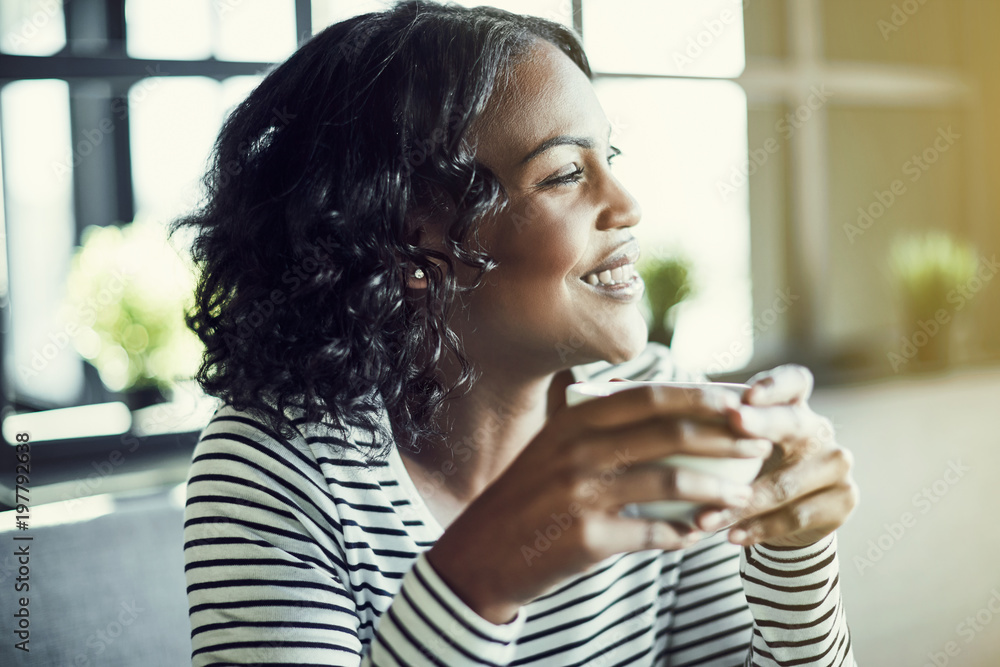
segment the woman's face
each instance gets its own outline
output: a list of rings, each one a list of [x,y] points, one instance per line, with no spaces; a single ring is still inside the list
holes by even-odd
[[[510,196],[511,206],[482,222],[482,244],[500,266],[487,274],[483,286],[464,296],[451,321],[473,362],[487,362],[483,367],[549,372],[602,359],[616,363],[635,357],[647,343],[647,327],[638,307],[644,286],[632,268],[639,251],[631,229],[642,215],[638,204],[615,177],[609,163],[617,151],[609,144],[610,126],[588,77],[551,43],[540,41],[529,57],[515,66],[511,81],[474,125],[471,139],[477,146],[477,159],[496,174]]]

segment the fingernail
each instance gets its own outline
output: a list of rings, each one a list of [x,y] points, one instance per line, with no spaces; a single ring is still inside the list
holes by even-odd
[[[689,546],[697,542],[704,537],[703,533],[696,530],[683,537],[681,540],[682,546]]]
[[[713,389],[706,392],[704,399],[706,404],[709,408],[719,412],[724,412],[727,410],[736,409],[741,403],[739,396],[734,392],[727,390],[717,390]]]
[[[753,402],[765,402],[770,398],[771,390],[766,386],[760,385],[756,385],[753,387],[752,396]]]
[[[702,528],[707,531],[713,531],[723,526],[729,518],[729,513],[724,511],[714,511],[703,516],[700,522]]]
[[[747,541],[749,535],[745,530],[741,529],[732,529],[729,534],[729,540],[734,543],[738,544],[742,544]]]

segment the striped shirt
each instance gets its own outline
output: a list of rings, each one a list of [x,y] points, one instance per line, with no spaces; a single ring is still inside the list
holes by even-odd
[[[683,551],[646,550],[613,555],[521,607],[513,621],[499,626],[476,614],[447,586],[424,555],[444,531],[429,511],[394,447],[387,461],[367,469],[361,452],[336,445],[344,434],[312,424],[297,424],[303,435],[287,441],[244,414],[224,405],[215,413],[195,449],[187,482],[184,550],[194,666],[246,664],[278,665],[621,666],[855,665],[840,593],[835,533],[806,549],[742,547],[728,543],[724,530]],[[700,379],[678,373],[666,347],[651,343],[639,357],[614,367],[604,361],[572,368],[575,379]]]

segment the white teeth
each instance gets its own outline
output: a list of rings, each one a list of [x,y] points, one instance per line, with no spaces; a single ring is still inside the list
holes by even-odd
[[[633,264],[627,264],[611,270],[606,270],[599,273],[592,273],[585,276],[585,280],[591,285],[595,286],[599,284],[606,285],[614,285],[625,282],[630,282],[634,280],[636,276],[635,268]]]

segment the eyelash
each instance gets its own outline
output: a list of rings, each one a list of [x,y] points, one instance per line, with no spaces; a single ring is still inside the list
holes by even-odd
[[[575,170],[562,176],[555,177],[543,183],[544,186],[555,185],[565,185],[578,183],[584,172],[584,167],[580,166]],[[607,159],[608,164],[611,165],[614,158],[619,156],[623,153],[620,149],[614,146],[610,146],[613,152]]]

